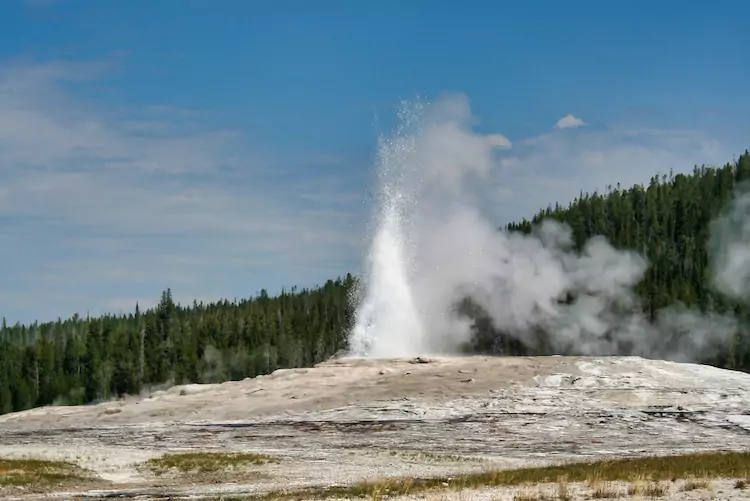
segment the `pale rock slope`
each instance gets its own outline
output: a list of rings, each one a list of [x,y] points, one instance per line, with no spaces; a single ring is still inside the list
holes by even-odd
[[[71,459],[94,471],[108,483],[107,490],[135,494],[181,495],[223,492],[245,493],[312,485],[325,485],[391,476],[444,474],[596,458],[706,450],[746,450],[750,444],[750,375],[706,366],[630,357],[476,357],[397,360],[336,359],[309,369],[280,370],[266,376],[219,384],[177,386],[145,397],[77,407],[48,407],[0,416],[0,457],[28,456]],[[261,467],[263,475],[253,481],[206,485],[158,481],[142,471],[137,464],[165,452],[184,450],[249,451],[276,455],[280,463]]]

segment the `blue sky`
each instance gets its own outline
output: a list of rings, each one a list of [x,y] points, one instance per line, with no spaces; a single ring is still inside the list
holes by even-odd
[[[578,191],[647,181],[654,172],[690,170],[695,163],[723,163],[750,146],[750,33],[740,21],[750,16],[750,5],[742,2],[549,1],[501,2],[409,1],[157,1],[11,0],[0,4],[0,274],[0,313],[12,321],[48,320],[78,312],[129,311],[137,301],[150,306],[167,286],[181,302],[249,296],[262,289],[313,285],[360,267],[377,137],[391,128],[398,100],[457,91],[467,96],[482,132],[502,134],[513,144],[500,161],[491,210],[499,223],[529,215],[549,202],[570,200]]]

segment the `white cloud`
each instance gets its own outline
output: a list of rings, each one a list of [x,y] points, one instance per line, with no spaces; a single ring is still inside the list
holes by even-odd
[[[237,131],[202,127],[202,113],[155,104],[135,109],[82,99],[69,90],[77,84],[97,79],[113,66],[106,62],[58,62],[36,63],[14,61],[0,66],[0,275],[5,279],[0,301],[10,321],[50,318],[126,307],[134,298],[158,300],[160,290],[170,286],[181,301],[248,296],[263,287],[312,284],[358,268],[367,187],[351,188],[345,178],[284,175],[268,170],[272,163],[245,148]],[[724,163],[739,151],[702,131],[612,126],[608,128],[580,127],[556,128],[538,136],[510,140],[504,135],[483,136],[498,152],[489,160],[479,154],[482,192],[493,194],[485,202],[497,224],[530,216],[552,201],[568,202],[579,193],[621,183],[625,186],[646,181],[656,172],[689,171],[695,163]],[[314,152],[309,162],[345,162],[335,153]],[[445,145],[433,162],[437,168],[457,155]],[[459,100],[452,114],[466,113],[466,104]],[[487,144],[472,143],[473,151],[481,153]]]
[[[571,114],[568,114],[558,120],[554,127],[557,129],[563,129],[580,127],[586,125],[584,121],[576,117]]]
[[[707,131],[698,130],[649,128],[635,129],[614,125],[604,128],[585,127],[562,130],[556,129],[538,136],[516,140],[514,148],[504,153],[493,173],[493,183],[514,194],[486,202],[495,215],[502,223],[530,216],[551,203],[559,202],[565,206],[582,192],[605,191],[609,185],[614,187],[619,183],[624,188],[637,184],[647,184],[653,175],[660,174],[691,172],[695,165],[723,165],[740,152],[742,145],[725,143],[715,138]]]
[[[190,111],[165,108],[123,109],[78,98],[63,85],[97,78],[108,68],[108,64],[57,62],[42,63],[16,62],[0,66],[0,221],[0,272],[9,291],[3,314],[28,320],[119,308],[132,298],[157,297],[161,289],[172,286],[179,298],[241,297],[285,284],[309,285],[351,270],[354,240],[351,229],[358,216],[352,196],[337,179],[296,180],[294,173],[275,173],[276,182],[268,178],[268,165],[242,146],[238,132],[191,126],[201,120]]]

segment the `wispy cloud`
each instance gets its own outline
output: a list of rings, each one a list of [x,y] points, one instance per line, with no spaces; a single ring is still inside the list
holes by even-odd
[[[35,63],[17,61],[0,66],[0,239],[0,269],[5,289],[12,292],[2,304],[25,320],[121,307],[128,298],[157,296],[162,287],[173,286],[179,298],[245,296],[263,287],[301,282],[308,285],[351,268],[352,222],[358,213],[335,201],[354,199],[335,178],[296,180],[293,171],[275,174],[276,181],[267,178],[268,166],[244,146],[239,131],[201,128],[199,112],[160,107],[122,109],[83,99],[68,90],[71,85],[103,77],[109,64],[59,61]]]
[[[568,114],[560,120],[553,129],[537,136],[516,140],[512,149],[504,153],[500,161],[500,167],[494,171],[493,180],[504,195],[491,203],[492,211],[504,222],[530,216],[551,203],[559,202],[565,205],[582,192],[604,191],[609,186],[629,187],[634,184],[645,183],[655,174],[690,172],[695,165],[722,165],[733,158],[743,146],[725,143],[707,131],[696,129],[673,129],[649,127],[636,128],[614,125],[598,127],[574,125],[585,123],[580,119]]]
[[[352,166],[337,152],[310,152],[306,164],[281,161],[249,149],[242,131],[203,125],[216,122],[203,111],[180,109],[163,102],[137,107],[85,99],[77,91],[118,69],[110,62],[13,60],[0,64],[0,275],[4,278],[0,301],[10,321],[129,309],[138,301],[143,305],[156,300],[161,289],[171,286],[180,302],[248,296],[265,286],[272,290],[281,285],[311,285],[359,267],[366,223],[367,187],[352,180]],[[695,163],[724,163],[737,152],[705,131],[582,125],[584,120],[569,114],[548,131],[532,137],[508,138],[501,134],[487,136],[498,152],[482,192],[490,195],[485,203],[497,225],[531,215],[552,201],[566,203],[583,190],[604,189],[607,185],[646,182],[655,172],[690,170]]]

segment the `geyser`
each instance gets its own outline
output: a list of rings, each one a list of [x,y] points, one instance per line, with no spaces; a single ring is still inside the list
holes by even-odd
[[[500,231],[481,209],[499,188],[497,176],[492,175],[502,149],[512,148],[510,142],[500,134],[482,135],[471,129],[475,122],[465,96],[449,96],[429,105],[404,103],[399,116],[400,124],[393,136],[380,141],[378,164],[377,212],[360,288],[357,292],[355,322],[350,338],[351,356],[383,358],[456,353],[472,334],[472,321],[458,313],[457,304],[468,297],[486,313],[496,329],[534,348],[539,341],[539,332],[545,332],[547,349],[595,355],[630,354],[689,360],[725,339],[738,328],[733,317],[707,316],[679,305],[660,311],[656,323],[646,320],[634,288],[647,270],[647,260],[635,252],[614,249],[602,236],[591,239],[580,252],[574,248],[570,229],[553,221],[545,221],[528,236]],[[750,232],[739,233],[727,241],[728,224],[714,226],[715,248],[722,252],[725,247],[746,258]],[[747,259],[713,257],[716,264],[745,271]],[[716,270],[724,291],[739,294],[747,291]],[[737,202],[734,212],[745,211],[749,205]]]
[[[378,175],[378,210],[375,223],[376,228],[367,258],[366,267],[368,278],[365,291],[355,291],[364,295],[356,313],[356,322],[349,339],[352,354],[359,356],[388,357],[408,356],[424,349],[422,327],[412,291],[412,282],[415,262],[409,242],[409,219],[414,193],[409,193],[407,179],[410,170],[415,168],[413,161],[415,130],[415,120],[420,117],[421,108],[417,105],[410,108],[405,105],[400,114],[400,126],[394,138],[380,141]]]

